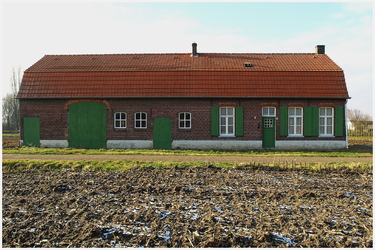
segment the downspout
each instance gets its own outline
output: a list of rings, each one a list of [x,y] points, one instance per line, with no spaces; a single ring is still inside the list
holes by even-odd
[[[345,125],[346,141],[346,149],[348,149],[348,134],[347,119],[347,103],[348,99],[346,99],[345,106]]]

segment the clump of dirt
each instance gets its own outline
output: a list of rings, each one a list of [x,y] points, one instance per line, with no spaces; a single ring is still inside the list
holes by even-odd
[[[306,174],[296,171],[269,171],[245,169],[221,169],[214,166],[186,168],[175,167],[163,169],[153,168],[134,168],[124,171],[105,172],[99,171],[34,171],[14,173],[3,172],[3,247],[10,247],[372,247],[372,207],[373,201],[372,186],[373,180],[372,175],[352,173]]]

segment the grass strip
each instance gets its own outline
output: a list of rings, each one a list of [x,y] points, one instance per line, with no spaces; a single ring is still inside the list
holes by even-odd
[[[274,163],[266,164],[258,162],[252,163],[214,162],[193,162],[171,161],[151,161],[147,162],[143,161],[131,161],[127,160],[119,161],[60,161],[28,160],[3,160],[3,172],[19,172],[35,170],[56,171],[72,170],[87,171],[121,171],[136,167],[149,167],[162,169],[175,166],[179,168],[201,166],[213,166],[221,168],[244,168],[270,170],[281,171],[291,170],[323,172],[334,171],[355,172],[360,173],[364,172],[368,173],[372,173],[372,163],[353,163],[341,162],[339,163],[333,162],[325,164],[317,163]]]
[[[354,147],[352,149],[336,150],[322,150],[318,151],[310,150],[246,150],[182,150],[176,149],[172,150],[154,149],[87,149],[65,148],[49,148],[27,147],[19,147],[17,148],[3,148],[3,154],[29,154],[74,155],[152,155],[175,156],[181,155],[182,156],[248,156],[281,157],[285,156],[286,157],[354,157],[358,158],[363,157],[372,157],[372,153],[371,149],[358,149]]]

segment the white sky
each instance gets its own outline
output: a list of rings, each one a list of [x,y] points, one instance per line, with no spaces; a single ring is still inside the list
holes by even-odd
[[[25,2],[3,1],[1,6],[2,22],[2,53],[1,82],[3,97],[9,90],[12,68],[21,67],[23,72],[46,54],[109,54],[132,53],[189,53],[193,42],[198,43],[198,52],[232,53],[314,53],[316,44],[326,45],[326,54],[344,70],[349,93],[352,98],[348,103],[348,108],[358,109],[373,116],[373,1],[364,2],[330,3],[321,2],[305,3],[294,2],[290,3],[220,2],[201,3],[197,2],[138,3],[134,2],[118,2],[112,3],[102,2],[64,2],[60,3],[50,2]]]

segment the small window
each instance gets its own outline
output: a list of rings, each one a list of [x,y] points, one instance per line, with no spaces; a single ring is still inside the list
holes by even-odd
[[[127,122],[127,114],[123,112],[118,112],[114,114],[114,127],[117,128],[126,128]]]
[[[333,108],[320,108],[319,111],[319,135],[333,136]]]
[[[273,107],[266,107],[262,108],[262,116],[264,116],[275,117],[276,115],[276,109]]]
[[[288,108],[288,131],[289,135],[291,135],[302,136],[303,132],[303,115],[302,108]]]
[[[140,113],[135,113],[135,128],[147,128],[147,114],[144,112],[138,112]]]
[[[225,108],[220,108],[220,135],[225,136],[234,136],[234,130],[235,126],[234,122],[235,122],[234,112],[234,108],[232,107],[223,107]]]
[[[190,129],[191,127],[191,113],[185,112],[181,112],[183,113],[179,113],[179,128],[182,129]]]

